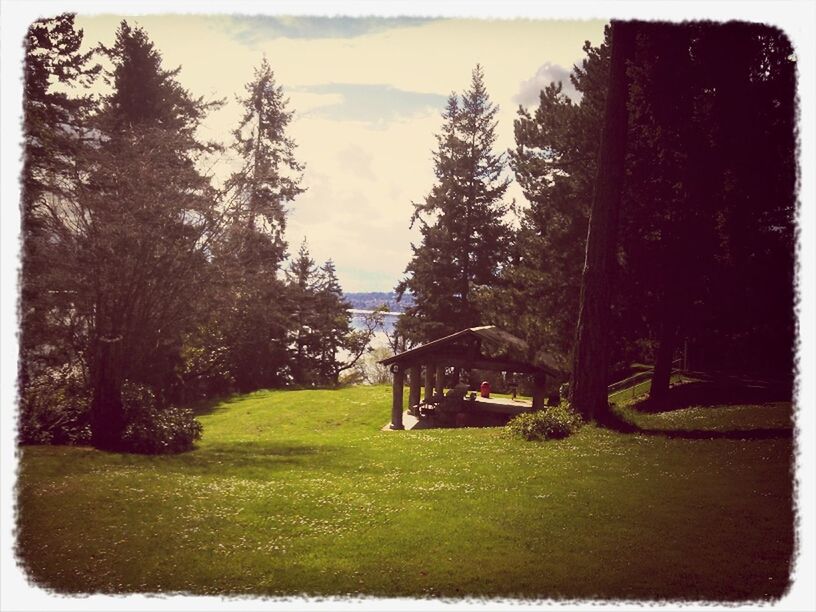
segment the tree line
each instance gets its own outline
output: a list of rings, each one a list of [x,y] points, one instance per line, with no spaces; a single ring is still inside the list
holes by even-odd
[[[576,97],[565,96],[560,82],[544,88],[535,109],[518,108],[513,150],[496,152],[497,111],[478,65],[466,92],[449,96],[434,153],[435,182],[410,219],[421,235],[396,293],[410,299],[390,341],[394,351],[479,324],[495,324],[527,340],[533,362],[545,353],[574,377],[572,388],[593,390],[577,405],[588,417],[603,409],[605,384],[634,361],[656,363],[652,396],[666,392],[677,347],[684,346],[695,369],[739,371],[769,376],[789,375],[793,367],[795,210],[796,206],[795,57],[786,36],[777,29],[752,23],[634,23],[609,27],[600,46],[584,45],[585,59],[570,74]],[[265,58],[239,98],[243,113],[227,146],[201,138],[203,119],[225,101],[199,98],[183,88],[143,29],[121,22],[113,44],[82,53],[82,33],[68,14],[36,21],[27,32],[25,57],[20,366],[21,440],[92,442],[100,448],[128,448],[129,441],[163,428],[195,433],[187,417],[169,407],[203,397],[266,387],[332,385],[363,355],[377,319],[354,333],[332,261],[317,265],[304,244],[287,258],[286,211],[301,193],[303,168],[287,130],[293,114]],[[220,185],[205,168],[226,155],[237,169]],[[526,203],[506,202],[511,179],[522,188]],[[91,94],[102,80],[109,93]]]
[[[304,386],[333,385],[363,352],[372,331],[351,331],[350,319],[333,263],[315,264],[305,241],[287,266],[286,220],[288,208],[302,191],[302,169],[287,131],[293,115],[265,57],[238,100],[243,112],[228,144],[202,139],[202,121],[225,101],[203,99],[184,89],[177,79],[181,67],[168,70],[145,30],[121,21],[113,44],[82,53],[83,32],[75,27],[72,13],[35,21],[26,34],[24,71],[24,162],[22,176],[22,252],[19,379],[22,441],[90,442],[102,449],[129,449],[134,421],[142,423],[160,437],[158,419],[138,413],[146,402],[158,414],[174,405],[216,394],[287,385]],[[219,186],[206,168],[226,155],[237,169]],[[178,413],[179,430],[191,431],[188,415]],[[91,94],[101,81],[108,85],[108,93]]]
[[[496,108],[488,96],[481,67],[476,66],[468,91],[449,97],[434,155],[436,181],[423,201],[415,203],[411,224],[419,224],[421,237],[396,291],[412,293],[414,302],[399,323],[394,340],[397,348],[428,341],[473,325],[495,324],[529,341],[531,361],[547,353],[572,380],[573,403],[589,419],[606,411],[606,386],[633,362],[656,364],[650,398],[659,402],[668,390],[673,360],[682,346],[692,369],[790,378],[794,365],[795,212],[796,208],[795,57],[787,37],[779,29],[752,23],[617,23],[606,28],[603,42],[598,47],[585,43],[583,60],[569,76],[579,99],[566,96],[560,82],[541,90],[538,107],[528,110],[520,106],[514,123],[515,147],[505,153],[495,152]],[[515,215],[505,199],[510,171],[528,200]]]

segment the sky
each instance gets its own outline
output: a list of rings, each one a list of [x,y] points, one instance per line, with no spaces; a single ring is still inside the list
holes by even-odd
[[[413,201],[422,201],[434,181],[432,156],[447,95],[466,90],[475,64],[483,65],[488,92],[499,108],[496,148],[500,151],[513,146],[513,121],[519,104],[537,105],[538,91],[552,80],[563,80],[568,93],[570,68],[582,59],[584,41],[601,42],[605,21],[493,20],[464,19],[157,15],[127,19],[143,27],[163,56],[165,68],[182,66],[177,79],[194,94],[210,99],[227,98],[227,104],[206,119],[203,135],[227,143],[241,113],[235,98],[252,78],[253,70],[265,54],[295,113],[288,132],[297,143],[296,158],[306,166],[302,184],[307,190],[290,205],[286,236],[293,253],[305,237],[317,262],[333,259],[344,291],[391,291],[411,258],[411,242],[419,243],[418,231],[409,229]],[[86,46],[112,43],[121,16],[86,16],[78,15],[76,25],[84,30]],[[229,173],[231,165],[225,157],[212,168],[218,179]],[[513,184],[507,199],[524,200],[519,188]]]

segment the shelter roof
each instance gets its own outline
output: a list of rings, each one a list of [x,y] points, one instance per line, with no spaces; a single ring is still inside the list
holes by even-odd
[[[557,376],[560,372],[553,359],[548,355],[538,354],[534,363],[529,357],[529,345],[523,340],[495,326],[481,326],[468,328],[413,348],[381,361],[383,365],[401,364],[406,367],[431,361],[438,361],[440,365],[464,365],[476,368],[531,373],[544,373]]]

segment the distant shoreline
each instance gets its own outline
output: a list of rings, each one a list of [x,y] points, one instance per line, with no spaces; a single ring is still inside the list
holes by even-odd
[[[372,314],[376,311],[372,310],[368,310],[351,308],[347,311],[354,315],[363,314]],[[385,316],[392,316],[396,317],[400,316],[405,313],[399,312],[395,312],[385,311],[380,313]]]
[[[413,296],[408,293],[404,294],[398,301],[396,293],[392,292],[352,292],[343,294],[345,299],[352,310],[352,313],[359,314],[368,313],[378,308],[385,306],[388,310],[388,315],[398,315],[407,308],[411,307],[414,303]]]

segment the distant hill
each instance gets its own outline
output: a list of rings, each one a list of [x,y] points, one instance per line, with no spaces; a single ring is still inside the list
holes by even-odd
[[[344,296],[354,309],[371,310],[383,304],[387,305],[389,311],[396,312],[402,312],[408,307],[413,305],[413,296],[410,294],[405,294],[400,302],[398,303],[394,292],[358,292],[354,293],[345,293]]]

